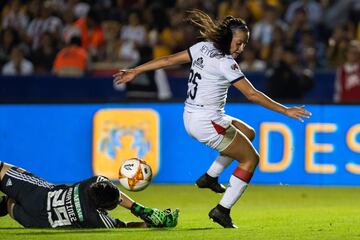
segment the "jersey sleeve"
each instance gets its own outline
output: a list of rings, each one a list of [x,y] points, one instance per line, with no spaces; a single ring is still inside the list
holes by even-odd
[[[230,58],[227,58],[222,61],[221,61],[219,66],[220,70],[220,71],[227,80],[232,84],[233,84],[238,81],[244,79],[245,77],[239,66],[234,59]]]
[[[121,228],[126,227],[126,223],[123,222],[110,216],[107,212],[98,210],[92,224],[91,225],[96,228]]]
[[[97,217],[98,227],[101,228],[115,228],[116,226],[116,220],[114,219],[109,215],[105,212],[99,211],[97,211],[98,215]]]
[[[198,42],[200,43],[197,43],[193,45],[189,48],[187,49],[191,62],[192,62],[194,57],[199,50],[200,50],[202,43],[203,42]]]

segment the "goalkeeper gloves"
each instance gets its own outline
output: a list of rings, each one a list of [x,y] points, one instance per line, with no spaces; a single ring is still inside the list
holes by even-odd
[[[135,202],[131,208],[131,212],[136,216],[139,217],[150,227],[155,227],[159,228],[164,227],[175,227],[177,224],[179,213],[179,209],[175,209],[175,212],[170,209],[166,209],[163,211],[160,210],[155,208],[146,208],[136,203]]]

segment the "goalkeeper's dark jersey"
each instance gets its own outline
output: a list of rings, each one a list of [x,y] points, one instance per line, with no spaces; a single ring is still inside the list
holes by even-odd
[[[47,193],[47,209],[48,220],[51,227],[65,227],[67,226],[83,228],[113,228],[123,224],[119,221],[114,219],[105,212],[97,210],[87,194],[90,185],[95,182],[107,180],[107,178],[100,176],[96,176],[70,186],[62,185],[56,186]]]
[[[123,227],[125,223],[114,219],[105,212],[97,210],[87,194],[90,185],[94,182],[108,180],[107,178],[100,176],[96,176],[72,185],[54,185],[20,168],[13,167],[6,172],[0,186],[0,190],[11,198],[15,200],[16,204],[13,211],[15,220],[26,227],[35,227],[42,228],[47,227],[94,228],[106,228]]]

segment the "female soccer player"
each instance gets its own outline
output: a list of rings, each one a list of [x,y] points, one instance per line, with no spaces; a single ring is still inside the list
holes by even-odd
[[[167,209],[163,211],[153,208],[148,208],[141,205],[134,201],[121,191],[108,179],[102,176],[95,176],[72,185],[54,185],[20,168],[11,165],[4,162],[0,162],[0,189],[5,195],[0,197],[0,217],[4,216],[8,214],[19,223],[25,227],[32,228],[118,228],[173,227],[177,225],[179,210],[175,210]],[[139,217],[144,221],[138,222],[122,222],[121,220],[112,218],[108,213],[119,205],[131,211],[135,216]]]
[[[311,115],[303,106],[286,107],[274,101],[261,92],[254,88],[242,72],[234,59],[243,51],[249,39],[249,30],[245,22],[241,19],[229,16],[220,22],[215,22],[206,14],[198,9],[190,12],[189,20],[200,29],[200,34],[205,40],[192,46],[187,50],[178,53],[153,60],[132,69],[121,70],[114,75],[115,84],[125,83],[132,80],[140,73],[179,64],[191,62],[190,76],[188,82],[188,89],[183,118],[186,130],[190,136],[216,150],[220,153],[206,173],[197,180],[196,184],[201,188],[209,188],[216,192],[225,192],[219,204],[209,212],[209,218],[226,228],[236,228],[230,216],[230,209],[241,196],[251,179],[259,160],[259,155],[251,142],[255,136],[255,130],[242,121],[225,114],[224,109],[228,89],[231,84],[242,92],[249,100],[272,110],[301,121]],[[218,176],[234,159],[238,160],[238,165],[230,178],[227,189],[218,183]]]

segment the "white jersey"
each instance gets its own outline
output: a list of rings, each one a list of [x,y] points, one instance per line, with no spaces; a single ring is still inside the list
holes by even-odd
[[[219,110],[224,111],[224,106],[226,101],[228,89],[235,82],[244,78],[244,75],[236,62],[231,55],[223,55],[215,48],[212,42],[203,41],[191,46],[188,50],[191,61],[191,67],[188,85],[187,98],[185,102],[185,109],[189,111],[195,108],[199,109],[199,108],[211,110]]]

